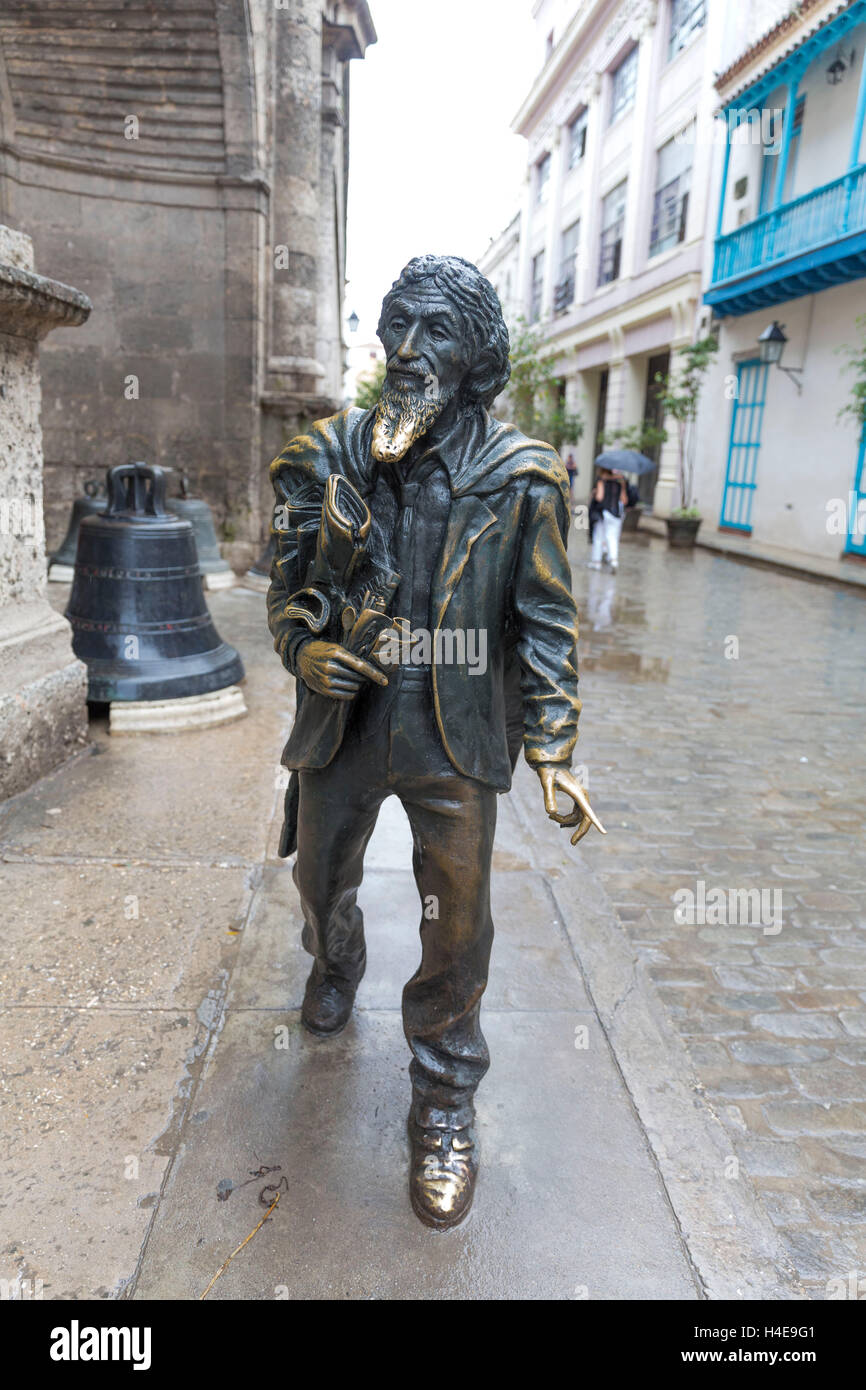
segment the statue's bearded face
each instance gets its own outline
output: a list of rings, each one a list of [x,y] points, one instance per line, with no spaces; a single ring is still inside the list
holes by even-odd
[[[459,390],[468,368],[466,334],[459,314],[439,291],[421,289],[403,293],[390,304],[382,330],[382,340],[386,355],[386,377],[374,421],[372,453],[380,461],[397,461],[405,455],[415,440],[426,434]]]

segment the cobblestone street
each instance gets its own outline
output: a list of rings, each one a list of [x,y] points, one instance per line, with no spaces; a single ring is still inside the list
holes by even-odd
[[[683,1037],[701,1089],[726,1127],[730,1141],[729,1181],[747,1173],[811,1297],[826,1297],[827,1281],[866,1271],[866,1197],[862,1180],[866,1155],[866,863],[862,696],[866,609],[861,596],[704,553],[671,553],[662,541],[638,536],[623,546],[619,575],[587,571],[584,536],[574,533],[571,548],[581,621],[582,736],[578,751],[608,835],[587,851],[664,1011],[666,1026]],[[687,926],[676,921],[674,894],[686,888],[699,897],[701,879],[707,896],[712,889],[780,891],[781,924],[744,925],[707,907],[705,922]]]

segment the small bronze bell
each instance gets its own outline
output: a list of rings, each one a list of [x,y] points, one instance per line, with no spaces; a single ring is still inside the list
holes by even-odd
[[[192,524],[166,511],[164,470],[139,463],[122,465],[107,471],[108,497],[105,513],[84,518],[80,526],[75,575],[66,615],[73,629],[73,650],[88,667],[89,700],[96,702],[173,700],[223,690],[243,678],[245,672],[238,652],[220,640],[205,601]]]
[[[181,497],[168,499],[166,506],[170,512],[192,523],[200,566],[206,589],[214,590],[230,587],[235,583],[235,576],[231,567],[221,554],[210,507],[204,500],[189,496],[187,476],[182,476],[180,481]]]
[[[66,534],[60,547],[49,558],[48,581],[53,582],[71,582],[73,578],[80,524],[84,517],[103,513],[107,505],[106,497],[100,495],[101,487],[99,480],[91,479],[84,483],[85,496],[74,499]]]

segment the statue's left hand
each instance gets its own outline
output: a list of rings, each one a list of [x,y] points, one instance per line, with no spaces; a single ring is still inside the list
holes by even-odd
[[[593,824],[603,835],[607,832],[592,809],[587,794],[569,768],[552,764],[543,764],[537,768],[543,789],[545,810],[548,816],[564,827],[578,826],[571,838],[571,844],[576,846]],[[556,808],[556,791],[562,791],[572,798],[575,807],[564,816]]]

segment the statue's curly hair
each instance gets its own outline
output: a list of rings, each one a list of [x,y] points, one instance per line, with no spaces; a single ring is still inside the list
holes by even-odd
[[[431,282],[460,315],[468,340],[469,370],[461,388],[461,401],[467,405],[479,403],[487,408],[505,387],[511,375],[509,358],[510,338],[496,290],[474,265],[461,257],[427,254],[411,259],[384,298],[377,333],[382,338],[386,318],[393,300],[404,291]]]

